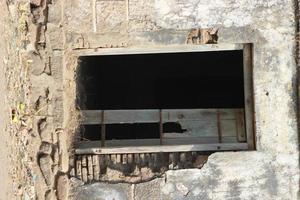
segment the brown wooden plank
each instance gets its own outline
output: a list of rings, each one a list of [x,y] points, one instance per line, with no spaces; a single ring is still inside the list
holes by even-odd
[[[99,110],[85,110],[81,111],[81,123],[87,125],[94,125],[101,124],[102,119],[101,116],[101,111]]]
[[[217,122],[216,115],[211,118],[212,119],[206,120],[189,120],[179,121],[178,123],[181,127],[181,129],[186,130],[182,133],[164,133],[164,138],[185,137],[217,137],[218,133],[217,126]],[[233,135],[235,135],[235,130],[233,130]]]
[[[221,128],[222,132],[222,137],[236,137],[236,130],[237,132],[236,125],[236,120],[221,120],[220,123]],[[236,139],[235,141],[237,141]]]
[[[127,154],[123,154],[122,157],[122,164],[127,164],[128,162]]]
[[[88,178],[87,162],[87,159],[85,155],[83,155],[81,161],[82,167],[81,165],[82,180],[83,182],[87,182]]]
[[[134,154],[134,162],[138,167],[140,164],[140,158],[139,154]]]
[[[218,142],[221,143],[222,143],[222,131],[221,122],[220,119],[221,121],[220,116],[221,115],[218,109],[217,111],[217,123],[218,137]]]
[[[128,154],[127,157],[127,161],[130,165],[133,161],[133,155],[132,154]]]
[[[151,157],[150,152],[146,152],[148,153],[145,153],[145,162],[147,166],[149,165]]]
[[[107,124],[113,124],[132,123],[158,123],[159,121],[159,110],[106,110],[105,113],[105,118],[104,122]]]
[[[141,153],[139,154],[140,158],[140,163],[141,167],[145,166],[146,164],[145,158],[145,154],[143,153]],[[138,151],[138,153],[139,153],[139,152]]]
[[[247,141],[249,148],[249,149],[253,150],[255,149],[254,128],[254,107],[253,86],[253,75],[252,54],[252,49],[251,44],[249,44],[244,46],[243,56],[244,60],[244,83],[245,103],[245,111],[246,125]]]
[[[111,154],[128,153],[126,154],[133,153],[144,153],[169,152],[178,152],[199,151],[215,151],[236,150],[244,150],[248,149],[248,144],[246,143],[217,143],[215,144],[207,144],[185,145],[171,145],[153,146],[149,146],[127,147],[112,147],[98,148],[94,148],[76,149],[75,152],[77,154]]]
[[[222,109],[164,109],[162,110],[163,116],[163,121],[166,122],[188,121],[191,120],[191,121],[198,120],[204,120],[202,121],[210,120],[216,116],[218,111],[219,111],[220,115],[220,119],[234,119],[235,117],[235,110],[240,110],[238,109],[224,109],[220,108]]]
[[[106,173],[106,169],[107,167],[105,161],[105,155],[99,155],[100,170],[100,174],[105,174]]]
[[[170,170],[174,169],[175,163],[174,165],[175,158],[174,157],[174,153],[169,153],[169,166],[168,164],[169,169],[172,169]]]
[[[120,164],[122,162],[122,158],[121,154],[117,154],[116,157],[116,163]]]
[[[114,154],[111,155],[111,160],[113,164],[117,164],[117,162],[116,155]]]
[[[82,165],[81,160],[81,156],[76,156],[76,177],[81,180],[82,180],[82,174],[81,169]]]
[[[100,180],[100,168],[99,155],[94,155],[92,156],[93,162],[93,170],[94,178],[96,181]]]
[[[106,118],[102,121],[106,124],[136,123],[158,123],[160,120],[160,116],[159,114],[160,110],[104,110],[104,118]],[[202,121],[211,120],[217,113],[217,109],[167,109],[162,111],[162,122],[173,122],[195,120],[204,120]],[[101,124],[103,116],[101,115],[102,111],[100,110],[81,110],[82,120],[82,124],[90,125],[95,124]],[[235,111],[240,109],[218,109],[220,114],[220,119],[235,119]]]
[[[180,159],[179,157],[180,161],[181,162],[183,163],[186,162],[186,153],[182,152],[181,154],[180,152]]]
[[[167,138],[163,139],[163,143],[166,145],[170,145],[193,144],[201,144],[218,143],[218,138],[217,136],[215,137],[201,137],[181,138]],[[129,146],[151,146],[160,145],[159,139],[129,139],[125,140],[108,140],[106,141],[107,147]],[[80,142],[75,145],[76,149],[89,148],[95,148],[100,147],[100,141],[83,141],[85,142]],[[236,136],[223,136],[222,139],[223,143],[232,143],[236,142]]]
[[[221,130],[223,136],[236,136],[237,134],[235,114],[234,113],[238,111],[242,111],[242,109],[235,109],[233,110],[226,110],[225,113],[223,109],[219,111],[220,114],[218,118],[216,113],[209,115],[209,114],[204,117],[200,119],[194,119],[194,117],[201,117],[201,112],[199,115],[198,110],[192,110],[190,116],[188,110],[179,111],[174,109],[168,116],[170,121],[171,117],[175,112],[177,117],[175,120],[180,120],[175,123],[179,123],[183,129],[187,130],[182,133],[162,133],[159,135],[163,135],[164,138],[199,137],[210,137],[217,136]],[[102,147],[104,146],[105,136],[105,128],[103,124],[101,131]],[[221,124],[222,124],[221,129],[217,126],[219,125],[216,120],[219,119]],[[171,143],[164,143],[163,139],[159,143],[169,144]],[[160,123],[160,127],[159,131],[162,131],[162,127]],[[226,117],[221,118],[225,115]],[[187,119],[191,116],[192,118]],[[208,110],[213,110],[212,108]],[[169,113],[169,111],[166,112]]]
[[[164,144],[163,143],[163,121],[162,110],[160,110],[159,113],[159,129],[160,141],[160,145]]]
[[[106,126],[104,120],[105,120],[104,115],[104,111],[102,111],[101,114],[101,147],[105,147],[106,135]]]
[[[87,158],[87,162],[88,176],[88,180],[90,183],[93,179],[93,168],[92,155],[88,155]]]
[[[88,180],[88,171],[86,167],[83,167],[82,170],[82,180],[85,184]]]
[[[107,48],[87,49],[76,49],[75,48],[74,53],[79,56],[89,56],[110,55],[120,55],[141,54],[163,53],[172,53],[193,52],[200,52],[219,51],[236,50],[240,50],[243,48],[243,44],[237,43],[239,44],[211,44],[189,45],[169,45],[159,46],[159,49],[155,46],[147,47],[142,46],[138,47],[118,48]]]
[[[237,132],[236,130],[237,136],[237,141],[240,142],[246,142],[245,124],[244,119],[245,115],[244,117],[244,112],[242,111],[236,111],[236,126]]]
[[[82,167],[87,167],[87,162],[86,155],[83,155],[81,158]]]

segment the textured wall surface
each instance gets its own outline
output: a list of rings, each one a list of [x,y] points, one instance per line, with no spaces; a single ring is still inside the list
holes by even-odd
[[[294,1],[270,0],[265,1],[259,0],[234,0],[230,1],[222,0],[215,1],[201,0],[164,0],[94,1],[90,4],[80,0],[75,0],[65,5],[65,11],[71,10],[76,13],[68,12],[64,25],[68,48],[79,49],[123,47],[148,46],[178,44],[185,44],[188,31],[192,28],[219,28],[219,43],[253,43],[255,113],[257,152],[216,153],[212,155],[202,169],[171,171],[167,172],[164,178],[158,179],[148,182],[135,185],[121,184],[114,185],[99,183],[82,186],[76,189],[75,195],[80,199],[109,199],[114,197],[100,195],[110,188],[116,192],[114,199],[124,199],[124,193],[127,199],[169,199],[297,199],[299,187],[298,132],[297,133],[296,92],[295,34],[296,29]],[[73,26],[80,19],[84,23],[84,27]]]
[[[26,0],[14,1],[7,1],[8,9],[16,31],[17,44],[11,48],[17,61],[11,60],[12,65],[17,63],[26,68],[26,82],[21,100],[27,105],[29,115],[26,119],[26,146],[29,150],[30,159],[24,163],[37,163],[37,168],[33,166],[29,181],[34,189],[30,198],[49,199],[116,199],[241,199],[297,199],[299,188],[299,162],[297,116],[297,80],[295,56],[296,40],[295,2],[291,0],[127,0],[120,1],[108,0],[51,0]],[[255,115],[257,151],[216,153],[210,156],[207,163],[200,169],[168,171],[163,178],[158,178],[148,182],[137,184],[117,184],[99,183],[84,185],[73,178],[69,180],[68,175],[72,167],[72,142],[76,125],[75,92],[75,74],[78,56],[84,52],[95,52],[110,48],[123,47],[125,53],[127,47],[158,47],[164,45],[186,45],[187,37],[191,28],[218,28],[219,43],[253,43]],[[68,186],[72,186],[72,191],[68,194]]]
[[[9,146],[10,136],[8,131],[6,131],[7,125],[9,121],[10,114],[9,107],[7,104],[7,95],[6,79],[5,77],[7,73],[6,70],[6,66],[8,53],[6,47],[7,43],[7,39],[10,35],[10,29],[7,27],[10,27],[9,18],[9,14],[7,9],[2,10],[2,19],[0,22],[0,33],[2,36],[0,39],[0,46],[2,47],[0,50],[0,94],[2,94],[2,97],[0,101],[0,131],[1,137],[0,144],[1,148],[0,153],[0,176],[2,181],[0,183],[0,199],[8,199],[13,198],[11,194],[12,190],[9,186],[13,183],[9,175],[11,164],[10,166],[9,156],[12,152]],[[5,7],[5,2],[0,0],[0,7]]]

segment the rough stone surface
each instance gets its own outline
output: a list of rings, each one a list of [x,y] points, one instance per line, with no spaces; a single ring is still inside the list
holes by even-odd
[[[49,23],[58,24],[60,24],[62,19],[62,1],[58,0],[52,0],[51,4],[47,5],[49,6],[48,10],[49,8],[48,21]]]
[[[66,198],[67,194],[56,193],[56,183],[65,181],[66,177],[56,180],[60,175],[69,172],[69,157],[72,151],[72,143],[76,126],[76,107],[74,101],[76,94],[75,74],[78,56],[84,51],[97,52],[108,51],[112,48],[122,48],[126,53],[127,47],[136,48],[161,47],[167,45],[186,46],[189,32],[194,29],[218,28],[218,43],[253,43],[253,78],[254,85],[256,140],[257,151],[249,152],[230,152],[213,154],[201,169],[170,171],[166,173],[165,178],[158,178],[149,182],[135,185],[99,183],[88,185],[76,184],[74,199],[143,199],[143,195],[150,199],[259,199],[299,199],[299,148],[297,122],[297,66],[295,61],[296,41],[295,1],[291,0],[132,0],[125,1],[75,0],[31,0],[10,1],[2,2],[4,26],[0,30],[1,34],[9,31],[0,41],[2,46],[0,60],[7,71],[1,71],[1,90],[9,93],[6,97],[5,107],[1,108],[1,116],[7,116],[5,122],[11,135],[2,138],[6,140],[13,134],[20,167],[14,167],[12,174],[23,178],[22,184],[14,186],[21,195],[16,199],[41,199]],[[10,109],[15,108],[20,102],[26,105],[26,121],[13,124],[9,119]],[[55,147],[51,152],[43,142]],[[5,126],[1,124],[1,131],[6,133]]]
[[[205,200],[216,199],[241,199],[245,200],[260,199],[297,199],[297,196],[291,193],[290,188],[293,184],[297,184],[297,180],[292,180],[293,172],[291,171],[297,170],[297,163],[290,157],[283,158],[268,156],[261,153],[249,152],[244,154],[238,153],[217,153],[212,155],[202,169],[191,169],[170,171],[166,172],[165,178],[158,178],[149,182],[137,184],[133,185],[134,193],[134,200],[152,199],[163,200],[192,200],[201,199]],[[104,184],[104,192],[99,186],[96,192],[103,194],[108,190],[113,190],[115,186],[111,184]],[[79,189],[78,195],[88,194],[84,190],[95,191],[95,184],[84,186],[85,190]],[[290,163],[289,166],[282,165],[283,159]],[[126,183],[122,186],[126,186],[128,191],[132,190]],[[276,172],[277,166],[281,170]],[[290,177],[288,181],[283,177]],[[243,164],[239,161],[243,159]]]
[[[151,181],[135,185],[134,190],[134,198],[137,199],[156,199],[158,200],[162,198],[161,191],[161,186],[164,181],[164,179],[160,178],[158,178]]]
[[[53,179],[54,179],[52,171],[52,165],[53,163],[51,157],[48,155],[42,155],[39,159],[39,165],[41,169],[43,175],[45,179],[47,185],[50,186],[53,184]]]
[[[60,175],[57,179],[57,199],[60,200],[64,200],[68,198],[68,186],[69,188],[68,181],[68,176],[66,175]]]
[[[126,30],[127,26],[127,22],[126,20],[127,16],[126,1],[98,1],[96,5],[97,18],[97,32],[101,33],[106,32],[117,32],[117,33],[123,30]]]
[[[65,17],[64,16],[65,21],[63,22],[67,27],[67,29],[76,32],[90,32],[93,30],[92,5],[92,1],[78,0],[73,0],[71,1],[66,1],[65,4],[65,9],[64,13]]]
[[[250,152],[222,153],[217,153],[210,156],[208,162],[199,170],[188,170],[170,171],[166,173],[166,178],[154,180],[160,182],[161,190],[152,191],[149,186],[152,182],[135,185],[136,199],[141,199],[143,189],[149,197],[161,199],[271,199],[298,199],[299,183],[299,163],[297,117],[296,108],[297,104],[296,91],[297,91],[295,53],[295,33],[296,29],[294,1],[290,0],[252,0],[233,0],[229,1],[223,0],[214,1],[202,0],[167,0],[141,1],[129,0],[126,9],[127,19],[124,15],[124,3],[102,3],[117,6],[116,10],[120,10],[119,16],[114,12],[106,15],[108,20],[94,21],[102,30],[111,31],[104,34],[94,33],[85,30],[89,24],[79,32],[68,30],[67,37],[68,46],[74,49],[79,48],[84,49],[122,47],[158,47],[164,45],[186,45],[188,33],[193,29],[218,28],[218,43],[253,43],[253,74],[255,107],[256,141],[257,151]],[[105,192],[115,185],[105,184]],[[128,26],[117,26],[128,22]],[[94,185],[84,187],[96,189]],[[96,12],[96,18],[103,15]],[[89,15],[93,16],[93,12],[91,8]],[[102,189],[98,188],[99,196]],[[97,49],[100,55],[102,49]],[[122,33],[115,33],[116,29]],[[115,26],[115,30],[110,30]]]
[[[128,184],[116,184],[108,185],[104,183],[96,183],[91,185],[78,187],[76,190],[77,193],[74,198],[76,200],[123,200],[132,199],[132,195],[131,193],[132,187]]]
[[[52,153],[52,145],[50,143],[44,142],[43,142],[40,147],[40,152],[43,154],[48,154],[48,155]]]

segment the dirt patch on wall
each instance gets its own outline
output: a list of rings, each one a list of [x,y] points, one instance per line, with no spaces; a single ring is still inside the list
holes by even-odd
[[[129,154],[98,155],[84,155],[75,157],[75,167],[71,175],[86,183],[99,182],[121,183],[119,182],[136,183],[145,182],[161,176],[168,170],[174,170],[192,168],[201,168],[206,162],[211,152],[187,152],[185,153],[161,153]]]

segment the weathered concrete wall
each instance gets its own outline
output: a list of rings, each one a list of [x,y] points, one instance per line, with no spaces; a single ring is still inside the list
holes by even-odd
[[[7,58],[9,53],[6,47],[7,45],[7,38],[10,38],[12,34],[11,30],[11,26],[9,13],[4,1],[0,1],[0,7],[4,8],[1,13],[2,15],[2,19],[0,22],[0,35],[2,36],[0,39],[0,46],[3,48],[0,48],[0,93],[2,97],[0,101],[0,132],[1,136],[0,145],[1,146],[0,153],[1,162],[0,163],[0,176],[2,181],[0,183],[0,199],[11,199],[12,197],[13,190],[11,186],[12,184],[12,178],[10,177],[11,161],[9,157],[12,153],[12,149],[9,147],[11,144],[10,132],[6,130],[9,123],[10,113],[9,105],[7,101],[9,97],[6,85],[7,81],[6,77],[8,70],[7,66],[8,62]]]
[[[7,114],[1,116],[7,118],[1,122],[7,122],[5,134],[2,138],[11,137],[7,143],[12,150],[4,152],[11,158],[11,168],[9,174],[14,182],[6,186],[11,196],[2,199],[55,199],[63,194],[56,192],[56,188],[59,184],[66,183],[67,177],[65,174],[68,170],[63,161],[68,161],[68,152],[64,145],[63,118],[63,89],[62,85],[63,81],[63,70],[62,65],[63,51],[55,46],[53,38],[58,36],[51,32],[51,25],[47,26],[48,21],[51,19],[48,14],[50,1],[42,0],[32,0],[6,1],[2,0],[1,4],[3,11],[1,27],[1,45],[3,44],[1,52],[1,74],[5,72],[5,79],[1,80],[2,86],[5,87],[5,92],[2,97],[6,104],[5,110]]]
[[[192,28],[219,28],[219,43],[253,43],[255,114],[257,151],[252,152],[218,153],[212,155],[205,166],[198,170],[190,170],[168,171],[164,179],[157,179],[150,182],[134,185],[119,184],[113,185],[103,183],[88,185],[77,188],[76,199],[146,199],[187,199],[297,199],[299,186],[298,133],[297,129],[296,92],[295,34],[296,26],[294,1],[288,0],[249,1],[245,0],[220,1],[194,0],[169,0],[89,1],[75,0],[64,3],[64,22],[63,27],[66,40],[65,49],[84,49],[167,45],[174,44],[178,45],[185,44],[188,32]],[[109,190],[114,191],[113,196],[106,195]]]
[[[75,191],[69,198],[82,199],[255,199],[297,199],[299,187],[299,163],[296,96],[297,86],[295,55],[296,50],[295,33],[296,29],[294,0],[219,0],[215,1],[203,0],[126,0],[122,1],[80,0],[30,0],[8,1],[11,15],[14,20],[20,42],[14,48],[20,50],[17,55],[21,58],[17,63],[22,63],[28,76],[24,101],[28,108],[27,124],[26,129],[30,138],[26,140],[30,150],[30,162],[39,164],[33,170],[30,182],[35,189],[34,195],[40,199],[66,199],[68,195],[68,185],[73,184]],[[218,28],[219,43],[253,43],[255,115],[257,150],[252,152],[218,153],[212,155],[202,169],[170,171],[166,173],[165,177],[148,182],[134,185],[97,183],[83,186],[73,179],[69,182],[68,175],[72,165],[72,142],[76,125],[75,92],[75,73],[78,56],[85,51],[97,52],[107,48],[125,47],[143,47],[169,45],[186,45],[187,37],[191,28]]]

